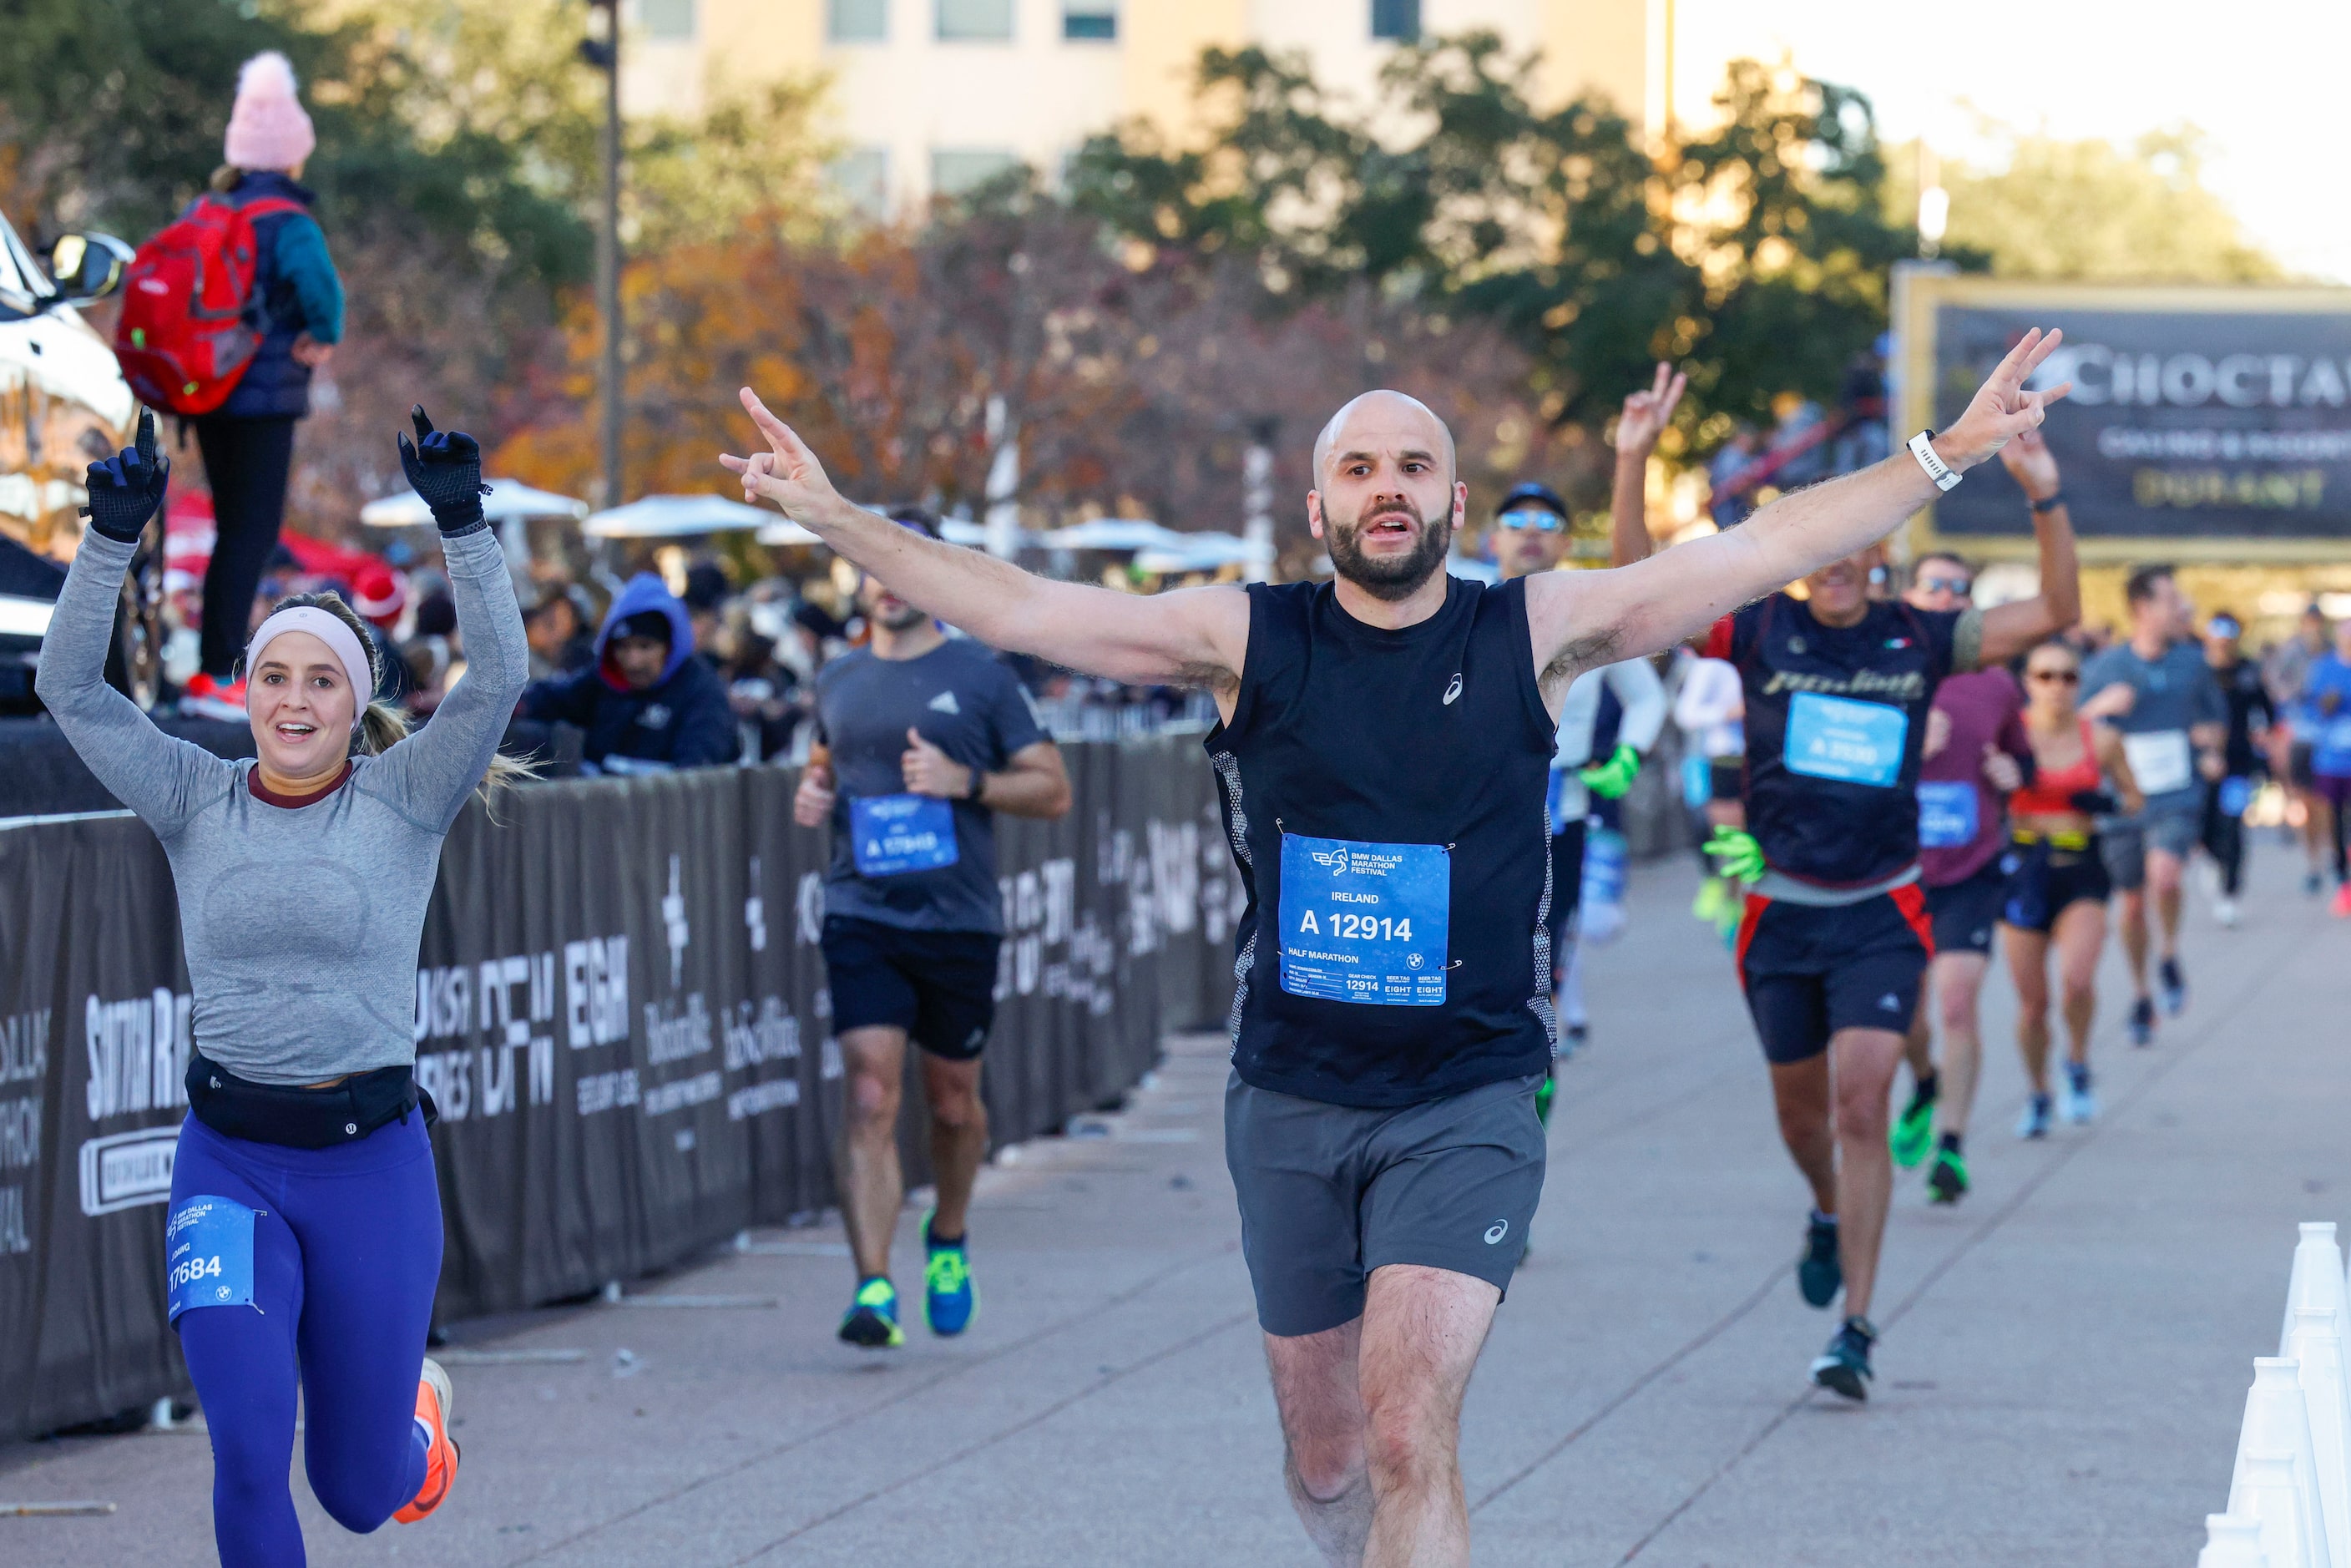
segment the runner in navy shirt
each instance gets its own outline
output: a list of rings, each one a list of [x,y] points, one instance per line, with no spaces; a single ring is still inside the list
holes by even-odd
[[[2077,617],[2079,602],[2074,542],[2062,507],[2047,504],[2028,480],[2040,554],[2042,593],[1991,611],[1927,609],[1868,596],[1885,555],[1876,544],[1805,576],[1805,598],[1778,591],[1718,622],[1705,652],[1741,671],[1746,709],[1745,830],[1718,829],[1709,849],[1750,887],[1736,945],[1739,971],[1770,1068],[1782,1136],[1814,1197],[1797,1281],[1807,1302],[1824,1309],[1844,1289],[1844,1321],[1812,1369],[1816,1381],[1850,1398],[1864,1399],[1876,1331],[1867,1318],[1891,1189],[1887,1096],[1935,945],[1920,877],[1917,789],[1929,706],[1946,676],[2011,658]],[[2028,433],[2000,453],[2011,473],[2043,447]]]
[[[1449,432],[1423,404],[1395,392],[1368,392],[1340,409],[1317,439],[1305,513],[1337,574],[1330,585],[1197,589],[1146,597],[1030,577],[1009,564],[921,538],[842,500],[805,444],[744,390],[768,450],[724,460],[751,498],[768,498],[920,607],[995,644],[1125,682],[1207,686],[1224,719],[1207,739],[1250,904],[1241,923],[1226,1146],[1287,1448],[1285,1473],[1300,1520],[1330,1560],[1466,1564],[1470,1553],[1456,1444],[1462,1398],[1539,1194],[1546,1150],[1532,1101],[1549,1051],[1547,784],[1556,716],[1565,687],[1584,670],[1666,650],[1740,604],[1883,537],[1954,476],[2038,423],[2055,392],[2025,392],[2022,382],[2059,340],[2032,332],[2009,355],[1950,431],[1891,461],[1773,502],[1738,530],[1624,570],[1538,573],[1493,589],[1451,579],[1442,567],[1468,504]],[[1379,1412],[1382,1460],[1371,1464],[1365,1411]]]
[[[896,1130],[908,1041],[920,1050],[938,1202],[924,1222],[926,1324],[939,1336],[963,1333],[977,1307],[967,1248],[966,1213],[977,1170],[988,1150],[987,1117],[979,1095],[980,1058],[992,1021],[1002,926],[994,849],[993,813],[1053,818],[1067,812],[1071,796],[1061,758],[1010,669],[984,645],[946,633],[869,574],[858,594],[872,642],[824,668],[816,681],[820,738],[795,798],[796,821],[833,832],[821,938],[833,1019],[848,1076],[849,1115],[841,1143],[842,1207],[858,1285],[838,1332],[845,1342],[877,1350],[904,1343],[889,1258],[904,1194]],[[896,516],[905,528],[935,539],[929,515],[909,507]]]

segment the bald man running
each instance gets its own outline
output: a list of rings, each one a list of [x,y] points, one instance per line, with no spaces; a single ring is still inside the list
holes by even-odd
[[[1773,502],[1736,530],[1618,570],[1537,574],[1491,587],[1450,577],[1441,567],[1468,503],[1447,430],[1424,405],[1392,391],[1366,393],[1343,407],[1317,439],[1306,519],[1331,554],[1335,581],[1192,589],[1145,598],[1031,576],[1001,560],[921,538],[841,498],[810,450],[747,389],[742,395],[770,450],[723,460],[751,498],[766,497],[914,604],[991,643],[1128,683],[1203,685],[1223,718],[1206,740],[1249,904],[1238,929],[1226,1144],[1283,1435],[1289,1494],[1309,1534],[1332,1564],[1458,1564],[1468,1562],[1468,1515],[1456,1451],[1462,1398],[1541,1189],[1545,1147],[1532,1102],[1552,1054],[1545,793],[1561,697],[1581,672],[1670,647],[1738,606],[1881,538],[1934,494],[1934,480],[1912,454]],[[1936,467],[1966,470],[2038,422],[2052,393],[2025,393],[2022,382],[2056,341],[2030,335],[1932,449]]]

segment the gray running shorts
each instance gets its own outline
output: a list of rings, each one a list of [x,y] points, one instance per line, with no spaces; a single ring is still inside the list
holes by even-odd
[[[1240,1211],[1243,1252],[1252,1279],[1260,1324],[1268,1334],[1296,1337],[1335,1328],[1362,1315],[1370,1271],[1389,1263],[1426,1266],[1475,1276],[1506,1291],[1541,1194],[1545,1166],[1545,1134],[1533,1103],[1541,1075],[1513,1078],[1426,1103],[1394,1109],[1360,1109],[1294,1097],[1245,1084],[1236,1073],[1228,1079],[1225,1107],[1226,1151]]]
[[[2170,806],[2145,810],[2137,818],[2118,820],[2100,831],[2101,850],[2112,883],[2116,892],[2136,892],[2146,885],[2146,854],[2149,848],[2161,850],[2184,862],[2200,837],[2201,803],[2189,807]]]

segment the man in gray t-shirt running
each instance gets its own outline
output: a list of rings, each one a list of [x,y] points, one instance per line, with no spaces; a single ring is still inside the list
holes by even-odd
[[[2147,800],[2139,816],[2105,823],[2100,837],[2110,877],[2119,896],[2121,935],[2137,991],[2128,1026],[2134,1044],[2147,1045],[2153,1039],[2156,1009],[2147,980],[2147,895],[2153,894],[2159,931],[2159,974],[2165,1010],[2177,1017],[2185,1007],[2186,988],[2178,956],[2183,866],[2199,834],[2204,791],[2225,773],[2226,702],[2193,633],[2191,607],[2167,565],[2135,569],[2125,588],[2133,624],[2131,639],[2093,658],[2083,670],[2083,715],[2120,729],[2133,774]]]
[[[841,1152],[842,1206],[858,1284],[840,1337],[870,1349],[904,1343],[888,1259],[904,1194],[896,1128],[908,1040],[921,1049],[937,1200],[925,1223],[925,1322],[941,1336],[962,1333],[977,1305],[966,1250],[965,1210],[989,1140],[978,1088],[981,1054],[992,1019],[1002,918],[994,849],[994,812],[1051,819],[1068,811],[1071,795],[1061,758],[1011,670],[981,643],[948,635],[868,574],[858,594],[872,642],[827,667],[816,681],[819,740],[794,800],[795,820],[805,827],[831,826],[833,843],[821,936],[833,1019],[849,1080],[849,1113]],[[908,509],[896,519],[929,538],[937,536],[926,515]]]

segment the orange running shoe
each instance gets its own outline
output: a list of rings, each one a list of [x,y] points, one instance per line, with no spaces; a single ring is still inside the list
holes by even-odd
[[[416,1422],[426,1430],[429,1439],[427,1475],[416,1497],[394,1513],[393,1519],[402,1523],[415,1522],[431,1515],[444,1500],[456,1476],[460,1457],[458,1447],[446,1434],[454,1407],[454,1393],[447,1374],[437,1363],[428,1357],[423,1361],[415,1415]]]

